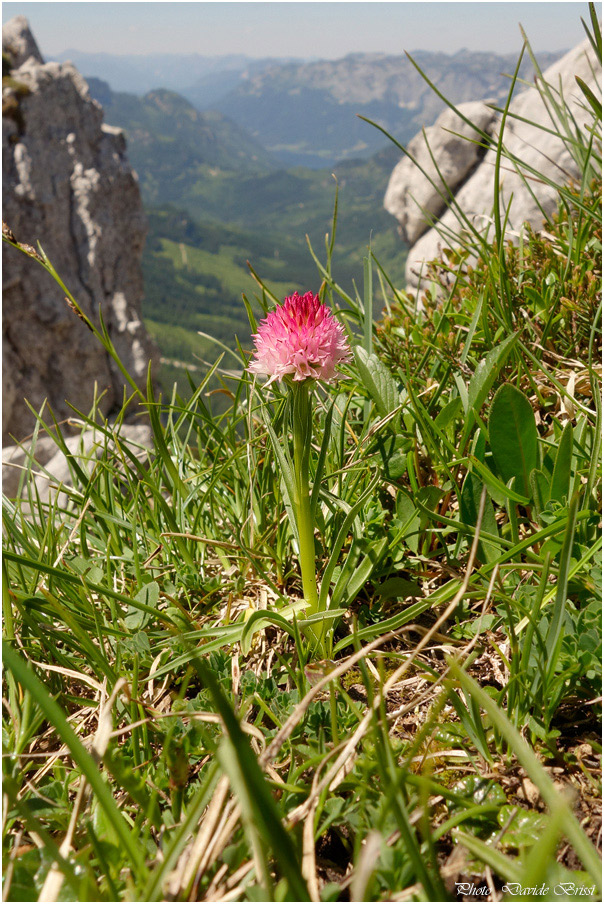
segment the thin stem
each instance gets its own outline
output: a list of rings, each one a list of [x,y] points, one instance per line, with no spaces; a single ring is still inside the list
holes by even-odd
[[[307,615],[311,616],[319,611],[319,599],[317,589],[315,561],[314,526],[312,515],[309,474],[309,466],[312,432],[312,407],[308,381],[292,384],[294,457],[295,505],[299,539],[299,555],[304,597],[308,605]],[[323,646],[323,628],[312,630],[319,641]]]

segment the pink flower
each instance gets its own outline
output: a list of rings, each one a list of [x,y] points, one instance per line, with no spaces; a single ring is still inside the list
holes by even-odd
[[[321,303],[318,295],[308,292],[301,296],[296,292],[265,317],[258,327],[258,333],[253,336],[256,348],[253,359],[248,368],[251,373],[261,374],[270,376],[268,383],[290,376],[295,382],[309,379],[332,380],[336,375],[337,366],[350,360],[351,352],[342,326],[334,317],[328,307]]]

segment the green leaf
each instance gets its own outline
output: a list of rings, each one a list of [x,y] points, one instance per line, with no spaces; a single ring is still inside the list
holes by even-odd
[[[468,460],[487,486],[489,493],[497,505],[504,505],[506,500],[511,500],[523,505],[528,505],[530,501],[530,496],[521,494],[511,487],[507,486],[494,475],[487,465],[470,454]]]
[[[269,612],[266,610],[260,610],[253,613],[246,622],[241,637],[241,647],[243,655],[247,655],[250,650],[253,637],[257,632],[270,625],[275,625],[281,628],[288,633],[291,637],[295,639],[295,633],[289,621],[283,614],[275,612]],[[297,607],[290,607],[290,615],[292,619],[296,609],[302,609],[306,604],[302,600]]]
[[[456,829],[453,834],[456,842],[463,845],[472,855],[495,870],[498,876],[506,881],[521,884],[523,876],[521,866],[518,861],[512,859],[498,851],[495,847],[468,833]]]
[[[269,421],[266,412],[262,411],[268,433],[275,456],[278,462],[281,474],[285,504],[294,538],[298,539],[298,530],[295,512],[296,491],[293,467],[289,458],[280,443]]]
[[[397,502],[396,517],[391,524],[394,532],[394,537],[391,543],[391,551],[398,548],[401,540],[404,540],[406,545],[416,553],[418,552],[419,544],[419,529],[421,518],[421,512],[419,511],[411,498],[401,491]]]
[[[462,523],[470,527],[477,527],[480,502],[484,484],[474,473],[468,472],[465,479],[460,497],[460,514]],[[481,526],[481,534],[488,534],[497,537],[499,533],[491,500],[487,494]],[[496,560],[499,556],[501,551],[496,544],[485,540],[480,540],[478,547],[478,554],[481,561],[485,564]]]
[[[515,476],[518,480],[526,495],[530,496],[530,472],[538,466],[537,445],[538,437],[533,410],[528,400],[523,393],[511,384],[504,384],[497,392],[493,400],[489,418],[489,430],[490,446],[496,466],[505,483]]]
[[[570,487],[573,441],[573,428],[571,423],[567,422],[560,439],[558,450],[555,461],[550,491],[549,498],[563,504],[568,498],[570,491]]]
[[[589,86],[579,76],[575,76],[576,81],[595,114],[600,121],[602,120],[602,103],[597,98]]]
[[[423,599],[406,607],[403,611],[392,617],[369,625],[363,628],[359,628],[352,634],[347,635],[334,646],[334,655],[347,647],[351,646],[357,641],[368,641],[378,636],[397,629],[406,624],[412,622],[424,612],[431,607],[431,600]]]
[[[334,398],[327,412],[323,429],[323,437],[315,474],[311,496],[311,517],[315,523],[316,511],[319,495],[320,487],[323,475],[327,453],[331,436],[332,422],[335,400]]]
[[[471,697],[467,697],[467,705],[455,691],[451,689],[449,693],[449,699],[459,718],[468,736],[485,761],[489,763],[493,762],[478,708],[475,704]],[[482,803],[489,798],[481,797],[478,802]],[[496,794],[502,792],[499,788]]]
[[[376,587],[376,593],[384,599],[405,599],[411,597],[422,597],[422,591],[417,583],[401,577],[393,577],[388,579]]]
[[[384,473],[387,479],[392,480],[397,480],[405,473],[407,466],[407,454],[413,444],[409,438],[392,433],[384,434],[381,433],[376,436],[375,441],[370,450],[370,454],[375,448],[381,457]]]
[[[469,403],[468,390],[464,381],[460,374],[454,374],[453,377],[458,390],[460,399],[463,407],[464,412],[467,414],[469,409]]]
[[[512,347],[517,337],[514,333],[491,350],[477,366],[475,372],[470,380],[468,388],[468,404],[473,411],[478,414]]]
[[[327,599],[331,581],[340,553],[355,519],[362,507],[375,490],[379,482],[379,475],[377,475],[355,504],[349,511],[339,531],[332,548],[331,553],[323,574],[321,581],[319,600],[319,611],[324,611],[327,607]]]
[[[124,620],[125,625],[131,630],[135,630],[148,623],[150,618],[149,609],[156,609],[159,598],[159,585],[154,580],[141,588],[135,597],[135,601],[146,607],[146,611],[136,607],[131,607],[131,610]]]
[[[440,412],[435,420],[435,425],[443,431],[448,427],[461,412],[462,408],[462,402],[460,396],[456,396],[448,402]]]
[[[169,480],[174,496],[180,495],[181,499],[186,499],[190,493],[183,481],[173,460],[169,444],[166,440],[165,431],[162,425],[159,413],[159,407],[155,402],[153,381],[151,368],[149,367],[147,382],[147,408],[152,429],[155,449],[164,466],[166,475]],[[187,564],[193,564],[192,560]]]
[[[385,537],[377,543],[372,543],[369,551],[364,557],[361,563],[353,570],[357,557],[355,543],[351,549],[334,588],[330,607],[339,605],[342,601],[347,605],[354,601],[355,597],[369,579],[373,571],[380,562],[389,539]]]
[[[549,502],[550,488],[546,474],[541,470],[534,469],[531,473],[529,477],[532,498],[537,515],[540,516]]]
[[[381,416],[385,417],[400,407],[400,394],[395,380],[389,371],[376,355],[367,353],[365,349],[360,346],[355,346],[353,350],[358,371],[363,384],[370,394]]]
[[[149,583],[144,585],[135,596],[136,600],[147,607],[156,608],[159,598],[159,586],[156,581],[152,581]]]
[[[542,814],[523,810],[505,803],[498,814],[498,821],[501,827],[505,829],[505,833],[500,843],[504,849],[513,849],[530,848],[537,842],[546,828],[549,817]]]
[[[346,615],[348,609],[338,608],[315,613],[307,618],[299,619],[297,624],[301,629],[309,626],[313,626],[327,622],[332,622]]]
[[[572,559],[572,551],[574,542],[579,501],[578,494],[575,494],[570,504],[562,549],[560,553],[558,578],[553,610],[545,643],[548,657],[548,678],[550,682],[553,678],[562,640],[564,629],[564,618],[569,578]]]

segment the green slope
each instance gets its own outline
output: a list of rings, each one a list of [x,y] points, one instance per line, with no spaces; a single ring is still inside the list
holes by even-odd
[[[138,174],[145,203],[159,204],[172,203],[186,197],[197,180],[204,183],[228,174],[254,174],[266,172],[276,168],[276,161],[262,146],[243,129],[218,112],[199,113],[185,98],[164,88],[153,91],[141,98],[130,94],[112,92],[107,84],[97,79],[89,79],[90,94],[103,106],[106,122],[125,130],[128,142],[128,153],[131,163]]]

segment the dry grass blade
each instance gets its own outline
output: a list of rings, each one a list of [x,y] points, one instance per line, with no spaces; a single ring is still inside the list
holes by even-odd
[[[308,886],[309,893],[312,901],[317,902],[321,901],[317,878],[315,847],[314,828],[316,807],[313,805],[309,810],[303,829],[302,843],[303,849],[301,869],[302,874]]]
[[[51,671],[74,679],[79,682],[87,684],[98,692],[103,693],[103,685],[95,679],[83,672],[79,672],[63,667],[32,660],[32,664],[45,671]]]
[[[382,837],[380,833],[376,831],[370,831],[363,843],[358,863],[354,872],[350,887],[350,897],[352,901],[365,901],[367,888],[370,879],[375,867],[380,851],[382,841]]]
[[[222,776],[217,785],[214,797],[202,819],[196,839],[184,849],[174,870],[167,880],[166,888],[172,898],[178,899],[185,890],[190,887],[198,870],[203,872],[203,865],[212,846],[210,842],[221,821],[229,789],[229,781],[227,776]]]

